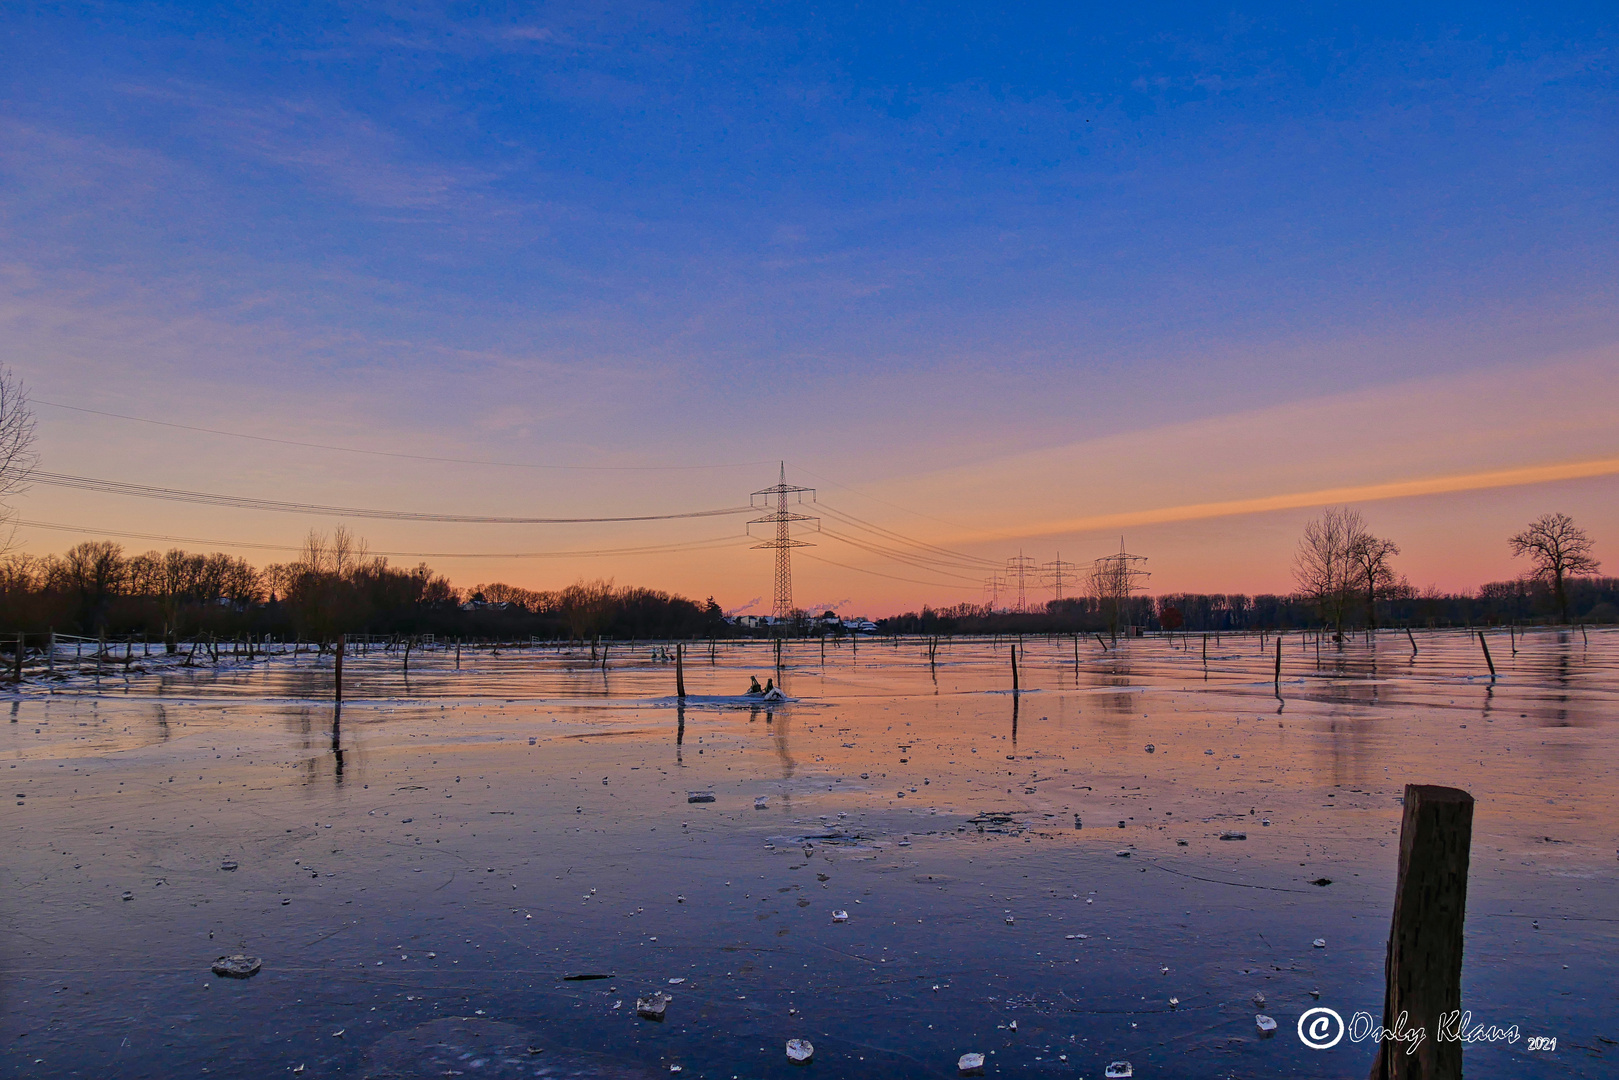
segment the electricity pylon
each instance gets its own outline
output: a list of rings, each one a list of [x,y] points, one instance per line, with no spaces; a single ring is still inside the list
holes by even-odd
[[[789,496],[796,496],[795,502],[802,503],[806,492],[814,502],[816,489],[790,485],[785,481],[785,465],[782,461],[779,484],[751,493],[749,506],[771,510],[765,516],[748,521],[750,535],[752,526],[774,524],[775,536],[752,546],[756,549],[767,549],[776,551],[773,616],[780,625],[791,619],[793,609],[790,552],[792,548],[814,546],[791,537],[791,525],[795,522],[815,522],[818,530],[820,518],[791,512],[789,508]],[[775,497],[775,507],[771,509],[771,496]]]
[[[1010,584],[1014,581],[1017,594],[1016,611],[1022,613],[1027,611],[1027,580],[1038,568],[1033,558],[1025,556],[1021,553],[1017,556],[1009,558],[1007,562],[1007,574]]]
[[[1119,554],[1105,556],[1094,561],[1091,578],[1092,590],[1103,610],[1109,617],[1113,638],[1117,639],[1120,622],[1127,613],[1127,606],[1132,594],[1142,588],[1141,582],[1151,574],[1139,565],[1146,561],[1146,557],[1127,553],[1122,535]]]
[[[1060,559],[1060,552],[1056,560],[1041,567],[1054,591],[1054,599],[1059,602],[1064,599],[1065,591],[1078,581],[1077,565]]]
[[[1004,583],[999,575],[992,575],[985,579],[984,589],[988,611],[992,613],[996,610],[999,599],[999,595]]]

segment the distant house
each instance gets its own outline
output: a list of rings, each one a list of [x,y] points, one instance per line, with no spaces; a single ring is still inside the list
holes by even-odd
[[[478,598],[474,598],[460,604],[460,610],[467,611],[508,611],[514,609],[518,606],[510,602],[489,602]]]

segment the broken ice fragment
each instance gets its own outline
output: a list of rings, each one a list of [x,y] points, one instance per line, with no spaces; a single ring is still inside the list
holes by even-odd
[[[982,1075],[984,1067],[985,1059],[984,1053],[964,1053],[958,1060],[958,1070],[961,1075]]]
[[[832,912],[832,922],[839,923],[847,922],[849,918],[848,911],[839,909]]]
[[[1255,1018],[1256,1027],[1261,1038],[1271,1038],[1275,1033],[1278,1026],[1277,1021],[1271,1017],[1263,1014],[1257,1014]]]
[[[655,992],[650,997],[637,999],[636,1007],[637,1015],[643,1018],[660,1022],[664,1020],[667,1007],[673,1000],[671,996],[662,992]]]
[[[1114,1061],[1106,1066],[1103,1076],[1109,1080],[1128,1080],[1133,1077],[1133,1067],[1129,1061]]]
[[[1219,838],[1223,841],[1238,841],[1247,839],[1245,832],[1233,832],[1222,832]]]
[[[716,797],[712,791],[696,791],[687,793],[687,803],[712,803],[716,801]]]
[[[1323,938],[1317,938],[1312,943],[1315,948],[1326,948],[1326,940]]]
[[[216,976],[242,979],[249,978],[261,969],[261,961],[255,957],[238,954],[229,956],[221,956],[213,962],[211,969]]]
[[[808,1040],[795,1038],[788,1041],[786,1045],[786,1054],[789,1060],[796,1064],[807,1064],[813,1056],[814,1051],[812,1043]]]

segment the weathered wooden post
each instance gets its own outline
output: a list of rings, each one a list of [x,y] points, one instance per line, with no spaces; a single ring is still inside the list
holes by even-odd
[[[1407,636],[1412,648],[1412,656],[1415,657],[1418,653],[1418,648],[1409,626],[1407,626],[1406,629]]]
[[[1019,692],[1019,682],[1017,662],[1017,647],[1015,643],[1009,646],[1011,661],[1011,665],[1012,687],[1015,694]]]
[[[1483,631],[1478,631],[1478,637],[1491,675],[1492,681],[1496,678],[1496,670],[1493,663]]]
[[[336,646],[334,666],[335,690],[334,701],[340,704],[342,700],[342,672],[346,635],[339,635]]]
[[[1386,957],[1383,1026],[1391,1030],[1403,1019],[1404,1030],[1427,1033],[1411,1054],[1404,1045],[1382,1042],[1369,1080],[1461,1080],[1463,1042],[1438,1036],[1442,1016],[1460,1010],[1464,920],[1474,800],[1466,791],[1442,786],[1406,785],[1394,907]]]
[[[1283,638],[1279,633],[1276,645],[1275,656],[1274,679],[1275,688],[1279,694],[1279,688],[1282,660],[1282,646]]]
[[[20,632],[17,637],[14,673],[14,681],[20,684],[23,679],[23,673],[26,635]]]
[[[677,697],[683,701],[686,696],[683,673],[683,647],[682,643],[677,643],[676,654],[676,673]]]

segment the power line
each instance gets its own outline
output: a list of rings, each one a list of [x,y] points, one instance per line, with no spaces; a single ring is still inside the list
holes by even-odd
[[[853,537],[849,537],[824,527],[820,530],[822,534],[857,548],[913,567],[966,581],[977,582],[977,578],[954,573],[938,564],[906,555]]]
[[[604,549],[580,549],[544,552],[436,552],[368,550],[369,555],[404,558],[477,559],[540,559],[669,553],[745,546],[746,540],[732,536],[680,543]],[[83,534],[230,548],[301,553],[303,546],[209,539],[109,529],[92,528],[31,520],[17,520],[17,526]]]
[[[818,503],[823,511],[847,523],[874,533],[893,541],[910,545],[960,563],[966,566],[980,567],[999,566],[999,562],[921,541],[889,529],[879,526],[827,505]]]
[[[639,522],[716,517],[749,512],[753,507],[738,507],[670,514],[559,518],[535,518],[427,513],[333,506],[189,491],[47,472],[33,472],[28,477],[30,482],[70,488],[139,497],[243,509],[302,514],[317,514],[355,518],[405,521],[492,524],[569,524]]]
[[[801,557],[821,563],[845,569],[893,580],[950,589],[961,589],[961,586],[951,583],[925,581],[898,576],[842,563],[812,555],[805,554]]]
[[[445,463],[547,470],[592,471],[680,471],[756,467],[768,462],[744,462],[701,465],[568,465],[447,457],[383,451],[255,435],[206,427],[183,424],[59,403],[32,397],[30,403],[87,414],[183,430],[280,445],[399,459]]]
[[[830,485],[852,493],[866,499],[889,506],[915,516],[938,522],[959,530],[968,530],[966,526],[914,510],[897,503],[874,496],[860,490],[829,479],[797,464],[799,471],[821,480]]]

